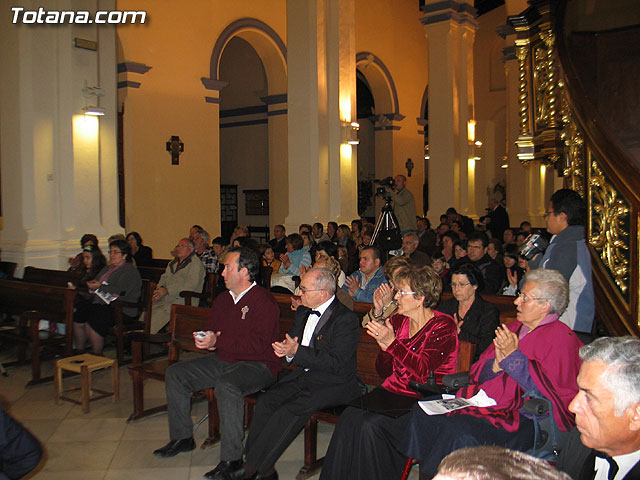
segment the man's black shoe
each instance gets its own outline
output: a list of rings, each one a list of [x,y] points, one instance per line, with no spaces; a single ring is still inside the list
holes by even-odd
[[[216,467],[216,468],[204,474],[204,477],[211,480],[239,480],[243,478],[244,468],[242,459],[234,461],[226,461],[222,460]]]
[[[195,449],[195,442],[193,438],[189,438],[187,439],[183,439],[171,441],[164,446],[154,451],[153,454],[160,457],[171,457],[176,455],[182,452],[187,452]]]

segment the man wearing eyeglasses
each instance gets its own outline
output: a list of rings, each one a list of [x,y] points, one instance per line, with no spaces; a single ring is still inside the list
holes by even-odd
[[[302,305],[296,309],[292,328],[282,341],[273,343],[273,349],[276,355],[295,367],[293,371],[282,378],[259,398],[250,427],[245,449],[244,478],[279,479],[274,467],[277,460],[298,434],[315,410],[345,403],[360,394],[356,376],[356,351],[360,333],[358,317],[338,301],[335,295],[336,279],[328,270],[315,268],[308,271],[302,279],[300,287]]]
[[[184,299],[179,295],[182,290],[201,292],[205,274],[205,267],[201,261],[195,253],[195,247],[193,241],[188,238],[182,238],[175,247],[175,258],[167,266],[165,272],[160,278],[152,296],[153,303],[151,317],[151,333],[158,333],[170,320],[171,304],[184,304]]]
[[[584,224],[586,216],[586,208],[583,200],[577,192],[569,189],[562,189],[555,192],[551,197],[548,209],[545,215],[547,230],[552,236],[550,243],[543,255],[539,255],[529,262],[531,269],[540,268],[558,270],[569,283],[570,293],[569,305],[559,320],[577,332],[591,333],[595,311],[595,307],[590,256],[584,234]]]

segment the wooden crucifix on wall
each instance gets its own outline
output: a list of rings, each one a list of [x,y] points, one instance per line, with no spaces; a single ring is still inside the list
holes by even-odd
[[[172,165],[179,165],[179,157],[180,153],[184,152],[184,143],[180,141],[179,136],[171,136],[171,140],[166,142],[166,150],[171,153],[171,159]]]

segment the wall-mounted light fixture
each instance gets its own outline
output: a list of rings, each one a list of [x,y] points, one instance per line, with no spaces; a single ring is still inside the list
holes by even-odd
[[[85,115],[97,116],[101,116],[105,115],[106,111],[105,109],[99,106],[99,97],[104,96],[105,92],[101,87],[97,86],[88,86],[85,80],[85,85],[83,89],[83,94],[85,98],[85,105],[82,110]],[[96,99],[92,99],[93,96]]]
[[[341,124],[341,144],[358,145],[359,143],[358,135],[357,135],[360,125],[356,122],[350,122],[343,121]]]

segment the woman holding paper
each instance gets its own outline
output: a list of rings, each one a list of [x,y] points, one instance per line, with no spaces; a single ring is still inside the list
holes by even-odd
[[[381,349],[376,362],[377,372],[386,379],[381,386],[387,391],[405,396],[422,398],[407,386],[409,381],[426,382],[432,372],[437,382],[441,383],[442,376],[456,372],[458,348],[457,326],[453,318],[433,309],[438,302],[442,288],[440,277],[432,267],[407,266],[395,269],[392,276],[398,311],[385,320],[371,320],[365,326],[368,334],[374,338]],[[366,438],[366,431],[373,425],[388,419],[384,415],[359,408],[349,408],[341,415],[336,432],[329,448],[320,479],[350,478],[349,463],[350,458],[367,458],[366,445],[360,442],[361,438]],[[380,458],[375,461],[385,464],[385,458]],[[344,453],[349,453],[348,459],[341,458]],[[377,311],[383,311],[379,304]]]
[[[114,240],[109,245],[110,264],[103,268],[94,279],[86,282],[93,297],[92,302],[88,304],[78,305],[74,314],[74,339],[76,351],[84,351],[88,337],[94,354],[101,354],[104,346],[104,338],[115,323],[115,316],[113,310],[109,305],[113,299],[118,298],[123,301],[134,302],[138,301],[141,291],[142,282],[138,271],[132,262],[130,247],[126,240]],[[137,313],[135,308],[123,308],[124,317],[133,317]]]
[[[397,419],[389,418],[363,426],[360,430],[360,438],[352,446],[341,444],[341,451],[331,451],[334,443],[339,444],[339,436],[350,434],[336,427],[323,469],[323,477],[334,479],[387,479],[400,477],[408,456],[419,460],[421,472],[430,477],[436,474],[438,464],[449,453],[459,448],[490,444],[525,451],[531,448],[534,435],[534,423],[522,410],[526,393],[531,392],[538,397],[543,396],[551,402],[554,420],[561,431],[570,430],[575,423],[567,406],[578,391],[576,380],[580,364],[578,353],[581,343],[572,330],[559,321],[559,316],[567,308],[569,292],[567,283],[559,272],[551,270],[535,270],[528,273],[520,295],[515,301],[517,308],[517,321],[497,328],[495,341],[482,354],[470,371],[470,385],[457,393],[458,398],[471,398],[483,390],[496,404],[492,406],[463,408],[445,415],[428,415],[418,406],[412,412]]]

